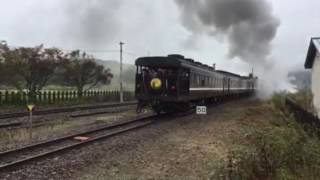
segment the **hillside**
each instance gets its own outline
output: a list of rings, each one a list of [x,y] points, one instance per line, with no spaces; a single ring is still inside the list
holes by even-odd
[[[299,90],[309,88],[311,87],[311,73],[310,71],[302,70],[296,70],[288,73],[288,78],[289,78],[291,83],[296,86],[297,90]]]
[[[114,60],[96,60],[97,63],[103,65],[106,69],[110,69],[114,76],[110,85],[108,86],[112,89],[118,89],[119,87],[119,81],[120,67],[120,63]],[[130,64],[123,64],[123,78],[124,88],[128,90],[132,90],[134,88],[135,80],[135,73],[136,69],[134,65]]]

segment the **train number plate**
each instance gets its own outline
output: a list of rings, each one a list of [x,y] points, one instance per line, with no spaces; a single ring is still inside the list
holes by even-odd
[[[207,107],[205,106],[197,106],[196,109],[196,114],[206,115],[207,113]]]

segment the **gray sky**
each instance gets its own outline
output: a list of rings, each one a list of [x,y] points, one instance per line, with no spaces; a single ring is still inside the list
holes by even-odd
[[[111,50],[107,53],[101,53],[88,52],[100,58],[118,60],[119,52],[112,52],[119,49],[119,40],[126,42],[125,51],[132,54],[125,54],[125,63],[134,63],[135,57],[148,55],[163,55],[177,53],[190,57],[207,64],[216,63],[218,68],[232,71],[238,73],[246,73],[250,71],[252,65],[237,58],[230,60],[228,56],[228,42],[224,36],[210,36],[203,34],[195,35],[182,24],[179,8],[174,0],[160,0],[156,1],[144,0],[48,0],[44,1],[38,0],[9,0],[1,2],[0,21],[0,40],[6,40],[10,46],[34,46],[42,43],[48,48],[53,46],[67,50],[77,49],[96,50]],[[273,15],[279,19],[280,23],[276,36],[272,43],[272,51],[269,57],[274,65],[274,70],[268,76],[284,80],[288,69],[301,67],[302,69],[310,38],[314,36],[320,36],[320,0],[301,1],[283,0],[266,0],[272,4]],[[278,83],[273,86],[286,87],[285,83]]]

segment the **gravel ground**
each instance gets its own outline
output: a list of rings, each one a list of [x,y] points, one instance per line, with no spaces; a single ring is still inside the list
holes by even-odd
[[[242,100],[235,103],[229,103],[209,109],[209,114],[206,116],[192,115],[181,117],[174,117],[159,121],[147,127],[134,131],[78,149],[66,152],[58,156],[53,156],[44,160],[25,165],[14,171],[0,173],[0,179],[62,179],[153,179],[208,179],[214,172],[214,168],[219,164],[219,160],[224,159],[234,144],[234,140],[245,137],[239,126],[250,121],[254,121],[263,117],[261,111],[253,111],[252,109],[259,106],[260,102],[256,100]]]
[[[63,136],[64,135],[71,134],[94,128],[104,124],[108,124],[117,121],[121,118],[125,118],[129,117],[136,116],[135,106],[128,106],[126,110],[118,112],[85,117],[70,118],[68,115],[78,113],[80,112],[65,113],[61,113],[43,116],[34,116],[34,122],[41,121],[44,125],[39,126],[33,128],[33,137],[30,142],[29,135],[29,128],[4,129],[0,129],[0,151],[2,151],[18,147],[25,146],[25,145]],[[80,113],[96,112],[102,110],[87,110],[85,111],[81,111]],[[124,110],[125,106],[121,108]],[[28,119],[23,119],[26,121]]]

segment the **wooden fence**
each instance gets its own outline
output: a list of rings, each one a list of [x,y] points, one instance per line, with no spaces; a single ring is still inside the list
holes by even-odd
[[[69,102],[77,100],[80,100],[80,96],[79,98],[77,91],[42,91],[37,94],[35,99],[35,103],[44,104],[51,104],[63,102]],[[0,105],[24,105],[30,101],[30,99],[27,94],[27,92],[13,91],[0,91]],[[86,100],[91,100],[101,102],[112,102],[119,101],[119,91],[96,91],[92,90],[92,91],[84,91],[81,99]],[[134,94],[133,92],[125,91],[124,94],[124,100],[126,101],[130,101],[134,99]]]

